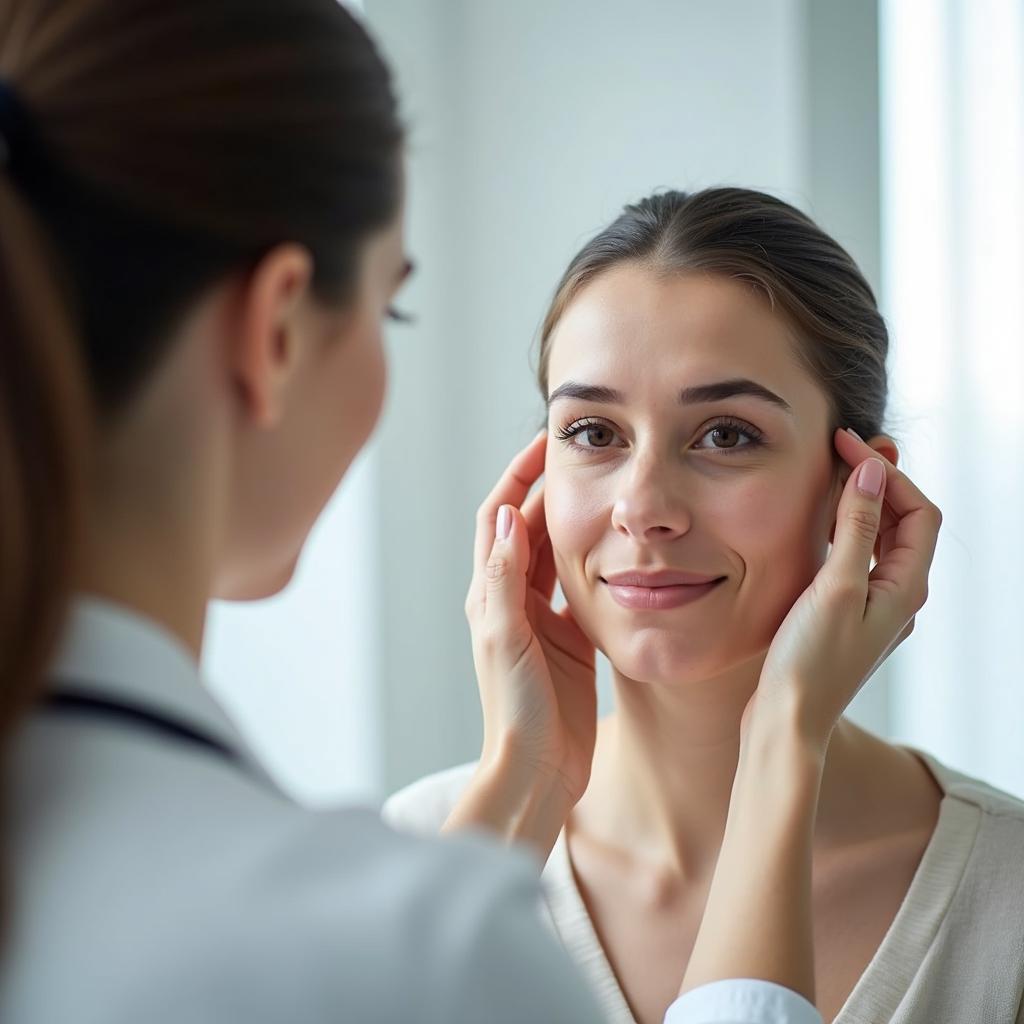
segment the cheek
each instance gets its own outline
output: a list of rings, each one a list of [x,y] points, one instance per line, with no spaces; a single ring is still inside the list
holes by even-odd
[[[281,590],[290,579],[310,531],[376,423],[385,393],[386,369],[379,334],[353,334],[327,343],[337,347],[307,371],[300,398],[289,413],[288,424],[263,441],[258,452],[254,452],[239,488],[238,513],[232,520],[240,525],[234,531],[231,554],[225,560],[218,595],[240,599],[264,598]]]
[[[371,434],[380,416],[386,392],[387,378],[387,366],[380,331],[376,324],[367,324],[360,332],[359,336],[343,339],[340,344],[339,363],[334,372],[324,376],[331,380],[334,390],[333,413],[335,417],[334,436],[338,438],[349,460]]]
[[[545,516],[554,554],[560,573],[581,571],[587,554],[604,534],[610,522],[610,509],[601,488],[588,483],[548,463],[545,472]]]
[[[386,366],[378,330],[371,326],[358,333],[353,332],[329,343],[336,347],[314,371],[316,378],[311,388],[307,417],[302,426],[302,440],[296,442],[296,450],[302,451],[304,483],[292,491],[293,496],[303,495],[300,528],[307,533],[338,487],[344,475],[369,437],[380,415],[386,387]]]
[[[830,494],[827,480],[800,478],[753,481],[733,494],[729,509],[720,520],[723,538],[728,535],[730,545],[743,561],[745,570],[744,588],[768,619],[781,618],[817,572],[826,554],[830,523]]]
[[[730,489],[715,511],[716,532],[728,537],[740,553],[748,552],[752,555],[767,551],[776,552],[789,546],[792,536],[800,534],[807,517],[808,497],[801,492],[798,487],[771,477],[767,474],[761,474]]]

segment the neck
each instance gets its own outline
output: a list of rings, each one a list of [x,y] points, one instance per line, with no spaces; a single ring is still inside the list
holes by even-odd
[[[116,427],[106,427],[95,457],[85,527],[85,554],[78,585],[83,592],[105,598],[146,616],[173,633],[200,661],[206,615],[215,572],[219,522],[223,521],[216,481],[227,465],[213,435],[194,417],[174,416],[174,389],[157,382]]]
[[[640,684],[615,673],[616,713],[601,724],[590,786],[574,815],[573,825],[594,839],[613,848],[627,845],[634,856],[690,878],[708,878],[714,869],[724,830],[739,753],[741,716],[758,682],[763,655],[718,677],[681,686]],[[842,722],[832,737],[821,793],[818,834],[827,834],[850,810],[851,786],[862,738],[873,739]]]
[[[198,558],[187,559],[191,564],[185,566],[176,554],[188,550],[187,537],[180,523],[165,523],[161,533],[157,520],[141,525],[134,518],[105,517],[101,525],[95,518],[88,534],[90,543],[79,586],[83,593],[98,596],[138,612],[167,629],[183,643],[198,662],[201,658],[209,583]]]

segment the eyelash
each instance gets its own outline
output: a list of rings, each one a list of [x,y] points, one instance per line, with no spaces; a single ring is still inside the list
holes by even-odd
[[[386,316],[388,320],[402,324],[411,324],[415,322],[415,317],[411,314],[405,312],[393,306],[389,306],[386,311]]]
[[[727,448],[707,448],[698,450],[713,451],[729,456],[740,450],[749,450],[763,446],[763,432],[749,423],[726,415],[710,423],[700,436],[701,440],[716,429],[726,429],[733,430],[747,438],[747,443]],[[593,418],[585,418],[569,421],[557,430],[555,436],[569,446],[590,453],[604,451],[605,447],[575,445],[571,439],[591,427],[598,426],[614,431],[608,424]]]

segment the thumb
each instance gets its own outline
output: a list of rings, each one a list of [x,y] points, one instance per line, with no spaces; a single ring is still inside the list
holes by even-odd
[[[498,510],[495,538],[485,569],[485,617],[490,631],[500,633],[510,632],[522,627],[525,622],[525,608],[529,560],[529,543],[526,524],[519,509],[505,503]]]
[[[855,469],[848,479],[839,503],[832,551],[829,561],[832,571],[840,579],[861,584],[866,592],[872,558],[879,531],[886,480],[886,467],[879,458],[868,458]]]

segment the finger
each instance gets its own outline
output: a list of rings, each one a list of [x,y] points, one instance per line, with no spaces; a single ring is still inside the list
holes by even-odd
[[[911,615],[920,610],[926,600],[928,577],[936,548],[941,519],[937,509],[929,503],[902,516],[896,524],[884,533],[879,558],[869,577],[872,593],[885,593],[897,599],[904,614]]]
[[[547,527],[544,503],[544,489],[542,485],[537,487],[531,492],[522,505],[522,511],[527,527],[531,553],[539,549],[547,536]]]
[[[531,442],[514,457],[495,486],[479,508],[477,515],[474,555],[474,572],[482,570],[486,562],[495,540],[495,527],[498,510],[503,504],[520,507],[534,483],[541,476],[544,466],[546,442],[546,432],[540,432]]]
[[[545,537],[539,548],[531,554],[531,564],[528,581],[530,586],[540,594],[548,603],[552,599],[555,585],[557,581],[557,573],[550,538]]]
[[[837,451],[848,461],[857,454],[869,454],[880,459],[886,467],[887,476],[878,563],[870,575],[872,583],[888,589],[890,593],[898,592],[906,601],[911,611],[917,611],[923,603],[927,590],[927,577],[934,554],[942,518],[938,509],[907,476],[854,435],[846,431],[836,431],[835,443]]]
[[[885,467],[880,459],[872,457],[866,459],[855,468],[846,483],[838,506],[833,545],[825,569],[833,578],[856,588],[867,596],[869,573],[878,535],[886,476]]]
[[[484,634],[513,660],[517,659],[529,644],[531,632],[526,613],[527,573],[529,554],[525,523],[519,509],[511,505],[500,505],[496,521],[496,536],[485,565],[484,576]]]
[[[541,485],[529,495],[522,507],[523,516],[527,526],[530,549],[530,566],[528,572],[528,581],[529,585],[550,600],[554,588],[555,576],[552,550],[547,531],[544,503],[544,489]]]
[[[858,465],[865,459],[871,457],[878,458],[886,468],[885,506],[898,519],[917,509],[934,506],[905,473],[859,438],[847,430],[837,430],[834,439],[836,450],[847,463],[852,466]]]
[[[534,608],[537,626],[536,633],[540,636],[545,647],[553,646],[567,656],[581,663],[592,665],[595,657],[595,648],[571,615],[566,615],[562,612],[556,612],[547,604]]]

